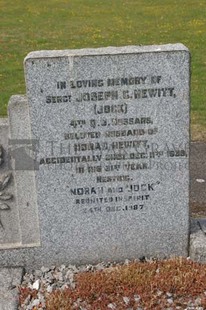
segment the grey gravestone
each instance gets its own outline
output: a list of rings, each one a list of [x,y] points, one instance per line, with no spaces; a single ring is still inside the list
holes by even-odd
[[[19,227],[17,219],[18,219],[18,213],[15,207],[15,196],[13,195],[14,189],[14,185],[13,178],[11,173],[8,169],[8,159],[9,161],[8,152],[8,143],[9,127],[7,119],[1,119],[0,124],[0,130],[1,134],[0,143],[0,248],[9,247],[19,242]]]
[[[190,78],[189,67],[190,57],[187,48],[181,44],[139,47],[135,46],[116,48],[32,52],[25,58],[25,71],[31,130],[31,140],[38,145],[36,165],[32,166],[35,174],[35,185],[31,177],[30,181],[36,189],[38,210],[35,204],[35,197],[32,205],[34,214],[39,216],[41,246],[31,249],[14,250],[14,256],[18,256],[18,261],[28,265],[51,264],[64,262],[75,263],[92,263],[104,260],[119,260],[136,258],[144,255],[161,257],[188,254],[189,216],[189,171],[188,167],[189,157],[189,82]],[[12,256],[3,251],[1,259],[9,260]],[[39,236],[37,227],[36,241]],[[10,104],[12,113],[14,104]]]
[[[29,125],[28,107],[21,104],[25,101],[25,98],[21,96],[15,96],[11,98],[8,113],[9,111],[9,124],[7,120],[1,120],[0,126],[1,132],[1,136],[0,143],[1,147],[0,158],[0,237],[0,248],[2,249],[6,248],[31,247],[40,245],[40,236],[39,232],[38,219],[34,173],[34,169],[28,170],[25,165],[25,156],[22,156],[22,143],[26,141],[31,141],[31,131]],[[18,169],[15,162],[11,163],[16,159],[24,164],[23,165],[22,169]],[[19,151],[21,153],[19,160],[17,159]]]

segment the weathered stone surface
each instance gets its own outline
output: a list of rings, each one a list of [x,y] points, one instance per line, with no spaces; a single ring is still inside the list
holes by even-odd
[[[20,240],[20,234],[18,222],[18,211],[16,207],[15,187],[14,186],[13,175],[8,166],[9,166],[8,144],[9,128],[8,119],[0,119],[0,180],[0,248],[8,248],[13,247],[19,244]]]
[[[30,137],[31,131],[29,127],[28,106],[24,96],[13,96],[9,103],[9,124],[7,120],[1,119],[0,124],[0,139],[1,151],[0,155],[3,160],[0,166],[0,249],[24,247],[40,245],[37,208],[34,174],[33,168],[28,171],[23,169],[18,170],[19,161],[23,163],[23,168],[25,167],[26,159],[22,151],[26,141],[30,141]],[[19,152],[20,156],[15,156]]]
[[[15,184],[17,205],[21,235],[21,247],[26,246],[40,246],[40,240],[39,223],[37,205],[37,197],[34,174],[35,164],[35,148],[35,141],[31,140],[31,135],[30,122],[28,110],[28,105],[25,96],[12,96],[9,102],[9,106],[8,110],[9,114],[10,134],[9,145],[9,151],[11,158],[11,166],[12,166]]]
[[[155,256],[186,255],[188,242],[188,191],[189,175],[188,171],[189,113],[189,52],[182,44],[165,46],[109,48],[73,51],[34,52],[28,55],[25,61],[25,67],[28,101],[30,111],[32,138],[39,139],[39,151],[38,158],[40,165],[36,177],[40,217],[42,228],[42,240],[49,248],[54,243],[57,251],[61,251],[63,243],[68,250],[68,260],[97,261],[103,259],[114,259],[133,258],[139,255]]]
[[[14,310],[18,309],[18,287],[21,283],[23,274],[23,268],[0,268],[0,309],[3,310]]]

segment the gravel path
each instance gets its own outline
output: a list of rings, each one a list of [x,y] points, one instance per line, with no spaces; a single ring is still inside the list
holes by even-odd
[[[96,265],[88,265],[77,267],[78,266],[68,265],[69,266],[62,265],[59,267],[54,266],[50,268],[43,267],[39,270],[37,270],[31,273],[26,273],[23,278],[21,288],[29,288],[37,291],[36,297],[32,297],[30,294],[26,299],[23,305],[19,306],[19,310],[25,309],[26,310],[38,309],[42,310],[46,309],[45,300],[46,293],[50,293],[56,290],[64,290],[65,288],[69,288],[76,289],[76,284],[74,278],[75,274],[82,272],[93,272],[102,270],[110,268],[111,269],[121,265],[114,263],[101,263]],[[156,294],[162,297],[166,300],[167,307],[164,307],[160,309],[169,310],[177,309],[194,310],[205,310],[201,305],[201,298],[197,297],[195,300],[187,302],[184,307],[180,306],[174,306],[173,303],[175,297],[170,292],[166,292],[158,291]],[[131,297],[124,296],[122,301],[123,307],[127,310],[145,310],[141,307],[128,307]],[[83,310],[88,310],[92,308],[81,300],[77,300],[73,305],[74,309]],[[107,309],[119,310],[114,301],[107,304]],[[133,298],[137,304],[142,297],[136,294]],[[130,261],[126,260],[123,265],[128,265]],[[206,296],[206,290],[205,293]]]
[[[34,289],[38,291],[38,298],[34,299],[30,294],[24,304],[18,309],[32,310],[34,306],[38,306],[41,302],[42,309],[46,309],[45,304],[45,292],[50,293],[57,289],[62,290],[70,287],[75,289],[76,285],[74,279],[74,275],[80,272],[93,272],[97,270],[102,270],[113,266],[118,264],[112,263],[102,263],[95,265],[86,265],[78,267],[74,265],[67,265],[69,266],[62,265],[59,267],[52,266],[51,268],[42,267],[40,270],[37,270],[32,273],[27,273],[24,275],[21,287],[27,288]]]

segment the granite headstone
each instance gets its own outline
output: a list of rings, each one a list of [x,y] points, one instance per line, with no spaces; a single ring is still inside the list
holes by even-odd
[[[95,49],[32,52],[25,58],[25,71],[31,133],[31,140],[39,146],[36,155],[36,165],[34,169],[36,194],[37,204],[33,203],[33,213],[39,217],[40,236],[40,246],[32,249],[27,249],[27,256],[39,256],[32,260],[32,264],[77,263],[92,263],[104,260],[117,261],[145,256],[161,257],[188,254],[189,220],[189,125],[190,56],[188,49],[182,44],[170,44],[159,46],[142,46],[114,47]],[[25,251],[18,250],[19,262]],[[36,240],[39,235],[37,228]]]

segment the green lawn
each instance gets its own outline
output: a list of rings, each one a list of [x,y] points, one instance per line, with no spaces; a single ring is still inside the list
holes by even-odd
[[[206,0],[200,0],[128,0],[29,0],[0,0],[0,94],[0,115],[6,115],[8,101],[11,95],[25,92],[25,86],[23,68],[23,60],[27,53],[34,50],[51,49],[64,49],[90,47],[111,46],[160,44],[181,42],[190,49],[192,57],[191,103],[192,113],[193,137],[206,129],[206,110],[205,106],[206,84]]]

